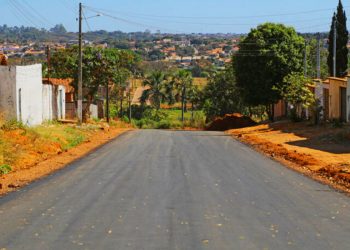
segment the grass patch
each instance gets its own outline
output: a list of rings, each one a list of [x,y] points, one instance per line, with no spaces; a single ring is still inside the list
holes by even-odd
[[[19,129],[24,129],[27,127],[21,122],[16,121],[18,120],[11,119],[13,120],[9,120],[2,123],[1,128],[3,130],[7,131]]]
[[[9,165],[5,164],[1,165],[0,166],[0,175],[4,175],[9,173],[13,170],[12,169]]]
[[[41,137],[50,142],[58,143],[62,149],[65,151],[76,146],[77,146],[85,141],[88,133],[95,129],[94,126],[83,128],[79,128],[66,126],[62,125],[56,126],[50,125],[52,126],[39,126],[32,129],[34,133],[37,133]]]
[[[77,126],[74,124],[65,124],[54,122],[47,122],[42,125],[34,127],[29,127],[14,121],[6,121],[0,118],[0,158],[1,174],[12,170],[15,171],[32,167],[40,162],[77,146],[83,143],[93,136],[94,134],[103,130],[107,131],[109,127],[118,128],[127,127],[128,125],[122,122],[116,122],[109,125],[102,123],[83,124],[82,126]],[[11,170],[7,168],[11,166]]]
[[[148,111],[144,112],[142,119],[133,119],[132,122],[133,126],[143,129],[180,129],[186,127],[201,129],[205,127],[205,122],[206,118],[204,112],[198,111],[193,112],[193,117],[191,111],[185,112],[184,117],[184,123],[182,123],[182,113],[181,109],[161,109],[158,111],[150,109],[146,109]]]

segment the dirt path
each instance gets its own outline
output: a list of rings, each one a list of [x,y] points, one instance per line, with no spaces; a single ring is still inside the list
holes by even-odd
[[[0,177],[0,196],[24,186],[36,180],[44,177],[58,170],[63,168],[74,161],[84,156],[99,147],[103,145],[125,132],[131,130],[129,129],[114,128],[112,127],[108,130],[102,130],[95,133],[85,142],[65,152],[60,152],[56,155],[52,156],[36,165],[25,169],[21,169]]]
[[[247,128],[230,130],[227,132],[245,143],[250,145],[257,150],[283,163],[289,167],[324,183],[343,191],[350,192],[350,127],[338,128],[332,128],[330,125],[317,127],[311,126],[305,123],[290,123],[282,122],[277,124],[261,125]]]

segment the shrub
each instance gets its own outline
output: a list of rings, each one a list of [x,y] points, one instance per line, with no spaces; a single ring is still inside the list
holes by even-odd
[[[8,120],[4,122],[1,128],[1,129],[9,131],[12,130],[21,129],[25,129],[25,125],[21,122],[18,121],[14,119],[10,120]]]
[[[4,165],[0,165],[0,175],[2,175],[10,173],[12,170],[12,169],[9,165],[5,164]]]
[[[171,124],[171,128],[176,129],[182,128],[182,122],[177,120],[178,121],[172,121]]]
[[[66,139],[67,143],[63,143],[65,144],[61,146],[63,150],[67,150],[76,146],[84,142],[85,138],[85,137],[82,132],[81,132],[76,129],[71,128],[67,127],[69,128],[65,128],[64,131],[67,135],[65,136],[67,137]]]
[[[172,123],[171,125],[170,121],[166,120],[162,120],[157,124],[156,128],[159,129],[167,129],[171,128]]]
[[[131,122],[129,121],[129,117],[127,116],[123,116],[122,121],[126,123],[127,123]]]
[[[151,110],[152,108],[148,106],[131,105],[133,106],[131,106],[132,115],[133,119],[135,119],[139,120],[145,117],[143,115],[147,110]],[[127,109],[127,113],[129,113],[129,109]]]
[[[200,128],[204,128],[206,124],[205,125],[206,118],[205,114],[203,112],[199,111],[198,112],[194,112],[193,118],[190,123],[191,127]]]
[[[143,118],[148,119],[159,122],[159,121],[164,120],[167,118],[168,118],[168,114],[165,111],[152,109],[147,109],[143,114]]]
[[[148,129],[155,128],[157,124],[158,123],[154,121],[147,118],[143,118],[145,119],[135,120],[132,121],[133,126],[135,126],[142,129]]]
[[[118,117],[118,110],[116,104],[110,103],[109,108],[109,112],[110,118],[114,119],[114,118]]]

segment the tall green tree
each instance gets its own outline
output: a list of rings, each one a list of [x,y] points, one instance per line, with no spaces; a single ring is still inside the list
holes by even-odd
[[[190,89],[193,83],[193,78],[191,72],[182,69],[175,73],[175,86],[176,86],[179,93],[181,93],[181,97],[182,115],[182,120],[184,120],[184,114],[187,110],[187,95],[188,89]]]
[[[200,103],[201,99],[201,95],[202,93],[198,87],[199,86],[191,85],[189,89],[187,91],[187,97],[188,99],[191,104],[191,118],[192,122],[194,119],[194,115],[195,107]]]
[[[240,113],[243,112],[244,106],[243,99],[240,90],[237,86],[235,73],[232,65],[227,65],[226,70],[213,74],[208,83],[205,87],[202,94],[202,103],[203,109],[207,116],[209,120],[213,119],[218,116],[223,116],[226,114],[231,114],[236,112]]]
[[[329,52],[327,63],[328,63],[329,74],[333,76],[334,75],[333,70],[333,57],[334,51],[333,53],[334,45],[334,29],[336,28],[337,39],[336,40],[336,68],[335,77],[341,77],[345,75],[348,68],[348,50],[347,46],[349,34],[347,28],[347,19],[345,11],[342,4],[341,0],[339,2],[336,13],[334,13],[332,20],[331,29],[329,35],[329,44],[328,48]]]
[[[308,40],[307,47],[307,76],[311,78],[316,78],[317,76],[317,54],[318,46],[317,41],[318,40],[313,37]],[[323,41],[321,38],[320,45],[320,56],[321,62],[320,60],[321,72],[320,70],[321,79],[323,79],[329,76],[328,71],[328,67],[327,63],[329,52],[328,54],[328,49],[323,46]]]
[[[165,84],[165,99],[170,106],[175,104],[176,103],[176,99],[175,97],[177,93],[175,83],[176,85],[176,83],[173,77],[170,77],[169,81]]]
[[[133,52],[114,49],[103,49],[91,47],[84,48],[83,67],[83,85],[84,101],[87,102],[86,109],[83,110],[83,118],[85,121],[89,106],[94,100],[100,86],[106,86],[112,84],[118,84],[119,77],[125,77],[125,74],[130,75],[130,70],[136,60],[136,56]],[[65,50],[61,50],[54,53],[51,58],[51,66],[52,64],[51,73],[52,77],[63,78],[73,78],[73,86],[75,90],[75,94],[77,95],[78,73],[78,47],[74,47]]]
[[[152,104],[157,110],[157,112],[160,108],[161,100],[165,99],[165,89],[164,89],[166,81],[166,75],[161,71],[155,71],[148,75],[142,84],[146,87],[147,87],[143,92],[141,97],[140,99],[141,103],[145,104],[147,100],[150,100]]]
[[[308,85],[311,81],[307,78],[301,73],[292,73],[284,78],[284,84],[275,88],[281,93],[284,100],[291,104],[291,110],[292,120],[299,121],[302,117],[302,109],[308,108],[315,103],[315,97]]]
[[[281,99],[281,95],[274,87],[283,83],[283,79],[292,72],[302,72],[303,64],[304,39],[296,33],[295,29],[291,27],[287,27],[281,24],[265,23],[252,30],[239,44],[240,50],[234,56],[233,61],[234,63],[238,87],[240,87],[245,103],[249,106],[265,105],[270,111],[269,116],[272,121],[274,116],[273,104]]]

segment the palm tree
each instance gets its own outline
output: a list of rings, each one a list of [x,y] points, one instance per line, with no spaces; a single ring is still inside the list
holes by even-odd
[[[186,70],[179,70],[176,74],[175,78],[176,80],[176,85],[178,89],[181,94],[181,98],[182,114],[182,122],[184,122],[184,114],[186,110],[186,106],[187,100],[186,101],[187,89],[190,88],[192,86],[192,82],[193,80],[191,72],[190,72]]]
[[[166,83],[164,88],[165,98],[167,102],[169,105],[170,106],[174,105],[176,102],[176,97],[175,99],[176,94],[176,90],[175,86],[176,82],[175,83],[174,77],[170,78],[169,79]]]
[[[191,118],[192,122],[194,118],[194,113],[195,105],[197,105],[200,101],[200,91],[198,87],[199,86],[191,85],[187,92],[188,100],[190,101],[191,105]]]
[[[144,86],[149,88],[144,90],[140,99],[141,103],[145,104],[147,100],[150,100],[153,106],[158,110],[160,109],[161,100],[165,98],[164,90],[166,79],[166,77],[164,73],[160,71],[154,71],[147,77],[143,83]]]

